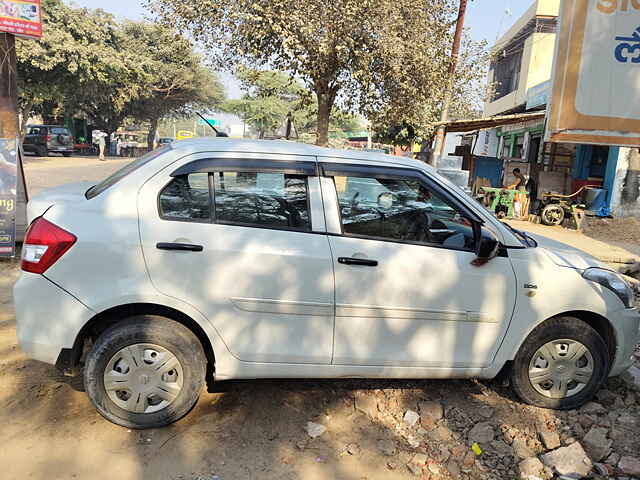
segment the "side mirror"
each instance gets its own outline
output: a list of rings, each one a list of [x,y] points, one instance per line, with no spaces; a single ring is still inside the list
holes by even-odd
[[[480,237],[476,249],[476,258],[472,263],[476,266],[481,266],[498,256],[500,246],[500,242],[492,231],[484,228],[480,228]]]

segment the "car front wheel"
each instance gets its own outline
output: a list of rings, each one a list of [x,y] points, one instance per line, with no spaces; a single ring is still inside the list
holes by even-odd
[[[136,429],[154,428],[167,425],[178,420],[188,413],[196,403],[205,381],[206,358],[199,340],[190,330],[178,323],[161,317],[137,316],[122,321],[109,328],[98,338],[87,356],[84,375],[85,388],[96,409],[107,419],[119,425]]]
[[[525,402],[542,408],[567,409],[577,408],[591,399],[605,380],[609,372],[610,366],[609,351],[602,337],[588,324],[576,318],[568,317],[559,317],[547,321],[535,328],[521,347],[514,361],[511,377],[512,384],[517,394]]]

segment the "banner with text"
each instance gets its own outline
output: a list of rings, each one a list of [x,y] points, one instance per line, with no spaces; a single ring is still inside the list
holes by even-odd
[[[40,38],[42,35],[41,0],[0,0],[0,32],[10,33],[19,36],[30,38]]]
[[[640,146],[640,0],[562,0],[552,79],[552,98],[547,124],[547,139],[556,142]]]
[[[17,164],[18,152],[16,140],[0,139],[0,257],[13,257],[15,254],[15,222],[17,202]]]

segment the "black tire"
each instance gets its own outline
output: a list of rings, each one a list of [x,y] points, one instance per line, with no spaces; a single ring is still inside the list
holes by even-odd
[[[71,157],[72,153],[73,152],[63,152],[63,156],[66,157]]]
[[[43,146],[38,149],[38,156],[43,157],[48,157],[49,155],[47,147],[46,147]]]
[[[161,427],[172,423],[183,417],[195,406],[204,385],[207,361],[200,341],[188,328],[174,321],[161,317],[142,315],[128,318],[112,326],[99,336],[87,356],[84,371],[84,382],[86,391],[90,399],[100,414],[113,423],[132,429],[143,429]],[[118,406],[107,394],[104,384],[104,372],[111,358],[124,347],[139,343],[152,343],[168,350],[179,360],[183,373],[183,385],[179,394],[168,406],[154,413],[133,413]]]
[[[561,225],[564,219],[565,215],[564,209],[560,205],[556,204],[550,204],[545,206],[542,210],[541,215],[541,220],[543,224],[550,226],[556,226]]]
[[[581,320],[571,317],[558,317],[549,320],[535,328],[527,338],[516,355],[511,372],[511,382],[516,393],[523,402],[539,407],[562,410],[578,408],[590,400],[598,390],[606,379],[610,370],[610,355],[606,344],[602,337],[590,326]],[[589,351],[593,359],[593,374],[583,389],[573,395],[556,399],[547,397],[535,390],[529,377],[529,365],[534,355],[540,347],[551,341],[559,339],[570,339],[582,343]]]

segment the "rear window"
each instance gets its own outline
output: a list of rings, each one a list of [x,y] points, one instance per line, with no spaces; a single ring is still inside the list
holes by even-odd
[[[128,164],[105,179],[103,181],[92,187],[85,193],[85,197],[89,199],[93,198],[112,186],[139,168],[156,158],[172,149],[171,145],[167,144],[142,156]]]
[[[52,135],[70,135],[70,131],[66,128],[51,128],[50,130]]]

